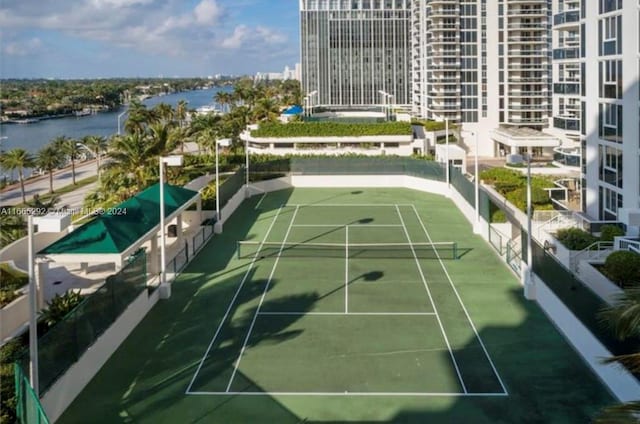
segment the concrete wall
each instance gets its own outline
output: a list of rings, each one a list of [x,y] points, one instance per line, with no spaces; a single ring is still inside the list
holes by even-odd
[[[29,298],[26,294],[19,297],[7,305],[0,309],[0,342],[1,342],[14,336],[21,331],[25,324],[29,319]]]
[[[541,279],[534,275],[536,290],[537,302],[558,328],[570,342],[595,373],[621,402],[625,402],[640,399],[640,385],[633,375],[624,369],[616,365],[602,365],[601,359],[613,356],[551,291]]]
[[[28,237],[24,237],[4,247],[0,252],[0,262],[13,261],[16,267],[26,273],[28,273]],[[68,232],[65,231],[57,233],[34,233],[34,245],[36,254],[40,250],[46,247],[65,236]]]
[[[138,297],[94,344],[41,398],[41,402],[50,421],[55,422],[116,350],[154,305],[158,299],[157,291],[150,297],[145,289]]]
[[[246,197],[245,192],[246,190],[246,186],[243,186],[227,203],[221,210],[220,213],[221,216],[219,222],[220,224],[224,224],[225,221],[230,218],[234,211],[239,207]]]
[[[615,302],[615,298],[623,293],[622,289],[613,283],[586,260],[581,260],[578,265],[578,272],[581,278],[587,286],[606,302],[612,306]]]

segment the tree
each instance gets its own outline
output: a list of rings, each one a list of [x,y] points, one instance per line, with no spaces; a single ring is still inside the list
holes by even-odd
[[[177,121],[180,128],[182,128],[186,119],[187,115],[187,102],[184,100],[180,100],[177,105],[174,113],[174,117]]]
[[[97,175],[100,180],[101,166],[101,161],[102,155],[107,149],[108,143],[105,137],[97,136],[85,136],[83,139],[83,144],[96,156],[97,164]]]
[[[54,139],[53,144],[63,153],[64,153],[71,163],[72,171],[72,184],[76,186],[75,162],[79,157],[81,152],[77,140],[69,138],[65,136],[61,136]]]
[[[613,333],[619,340],[623,340],[640,336],[640,288],[626,289],[616,300],[615,304],[604,309],[600,312],[599,317],[603,323],[609,327]],[[634,401],[617,405],[607,408],[593,422],[601,424],[610,423],[637,422],[637,417],[640,416],[640,401]],[[605,360],[604,363],[616,363],[623,366],[633,373],[640,373],[640,352],[623,355],[614,356]]]
[[[22,202],[26,204],[26,200],[24,184],[24,169],[35,166],[35,161],[32,155],[24,149],[20,148],[15,148],[4,153],[0,159],[3,168],[12,171],[16,169],[18,170],[19,179],[22,197]]]
[[[37,166],[43,170],[47,171],[49,178],[49,194],[53,193],[53,171],[60,167],[64,161],[63,153],[53,144],[49,144],[39,150],[35,159]]]
[[[263,97],[257,101],[256,105],[253,111],[253,115],[252,116],[255,121],[276,121],[280,113],[280,109],[278,104],[276,100],[272,97]]]
[[[109,180],[113,181],[113,174],[120,175],[132,175],[131,184],[127,187],[127,191],[131,193],[135,193],[145,187],[151,178],[152,167],[157,163],[158,153],[158,147],[144,134],[134,132],[134,133],[116,137],[111,140],[109,151],[110,161],[103,167],[110,175],[104,175],[105,179],[102,182],[103,187],[108,187],[108,191],[116,191],[121,187],[109,185]],[[123,183],[128,183],[128,181],[123,181]]]
[[[229,111],[229,106],[233,105],[234,99],[232,93],[223,91],[219,91],[215,94],[214,99],[214,101],[222,106],[222,110],[227,112]],[[225,106],[227,106],[227,109],[225,110]]]
[[[223,118],[218,115],[206,114],[208,115],[201,115],[195,116],[191,123],[190,133],[190,137],[198,146],[200,154],[204,150],[208,150],[211,154],[215,145],[215,141],[220,135],[221,122]]]

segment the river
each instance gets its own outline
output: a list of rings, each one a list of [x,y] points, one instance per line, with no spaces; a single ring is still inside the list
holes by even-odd
[[[65,136],[76,139],[80,139],[88,135],[96,135],[108,137],[117,133],[118,123],[118,116],[127,109],[123,107],[120,110],[100,113],[81,117],[68,117],[56,119],[43,120],[35,123],[23,124],[0,124],[0,149],[6,151],[15,148],[22,148],[30,152],[34,153],[58,136]],[[187,100],[189,109],[195,109],[202,106],[215,104],[213,98],[218,91],[231,91],[232,87],[215,87],[210,89],[182,92],[146,99],[143,103],[150,108],[160,103],[166,103],[175,107],[180,100]],[[121,118],[121,126],[125,123],[126,115]]]

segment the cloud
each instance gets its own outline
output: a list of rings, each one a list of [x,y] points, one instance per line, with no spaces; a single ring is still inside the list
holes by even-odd
[[[221,72],[240,63],[249,67],[261,67],[266,63],[279,63],[281,55],[287,51],[287,60],[298,55],[287,48],[288,34],[281,29],[287,27],[277,20],[278,10],[282,5],[247,0],[19,0],[0,3],[0,26],[5,33],[20,34],[0,43],[4,52],[16,56],[43,49],[42,40],[59,56],[67,55],[72,61],[82,57],[85,63],[100,54],[122,57],[126,53],[156,65],[164,60],[169,68],[174,67],[175,57],[188,64],[207,63]],[[283,25],[276,29],[270,25]],[[131,66],[137,68],[139,63]]]
[[[43,43],[39,38],[35,37],[27,40],[19,41],[9,42],[5,44],[2,50],[4,54],[15,56],[23,56],[35,54],[42,50]]]
[[[223,39],[220,44],[223,48],[230,49],[236,49],[250,45],[272,45],[284,43],[288,38],[276,30],[261,26],[252,29],[244,25],[237,25],[232,34]]]
[[[195,21],[199,24],[204,25],[208,25],[217,23],[219,19],[223,16],[223,10],[218,4],[215,0],[203,0],[195,7],[194,11]]]

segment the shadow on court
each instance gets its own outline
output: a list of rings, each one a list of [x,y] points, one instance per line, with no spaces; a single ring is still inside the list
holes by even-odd
[[[489,304],[492,308],[471,310],[481,338],[509,393],[509,397],[328,396],[270,396],[255,375],[244,374],[240,365],[231,385],[235,392],[266,392],[262,395],[185,395],[194,378],[191,391],[225,391],[242,347],[280,345],[301,340],[304,334],[295,326],[301,315],[262,321],[246,339],[266,283],[261,277],[253,280],[256,270],[249,273],[247,286],[238,292],[239,284],[247,270],[247,265],[226,268],[236,249],[236,241],[257,238],[251,231],[261,214],[277,210],[293,192],[289,190],[264,199],[259,210],[254,210],[259,198],[252,198],[236,212],[225,227],[225,233],[214,237],[174,284],[172,300],[160,302],[135,329],[57,423],[144,423],[162,424],[185,423],[275,424],[382,423],[586,423],[602,407],[613,402],[612,398],[535,304],[524,300],[521,289],[512,285],[512,289],[469,284],[460,291],[465,298],[481,298],[479,305]],[[262,306],[265,310],[310,310],[321,297],[314,292],[265,300]],[[477,340],[474,335],[452,349],[454,357],[467,362],[480,353]],[[470,387],[483,387],[486,374],[475,374],[473,366],[463,369],[463,377]],[[305,367],[265,369],[276,380],[286,380],[293,372],[306,373]],[[225,322],[203,363],[202,359],[236,292],[238,297],[227,315],[234,318]],[[352,279],[374,282],[384,277],[384,272],[372,269]],[[356,374],[366,382],[374,374],[384,372],[383,368],[359,369]],[[451,360],[446,349],[437,353],[443,361]],[[484,249],[470,249],[466,254],[471,259]],[[334,199],[350,195],[345,192],[327,199]],[[406,367],[417,366],[411,357]],[[278,287],[279,281],[271,281],[270,288]],[[485,257],[496,259],[488,249]],[[349,344],[352,340],[346,339],[338,342]],[[315,367],[311,359],[306,368]]]

